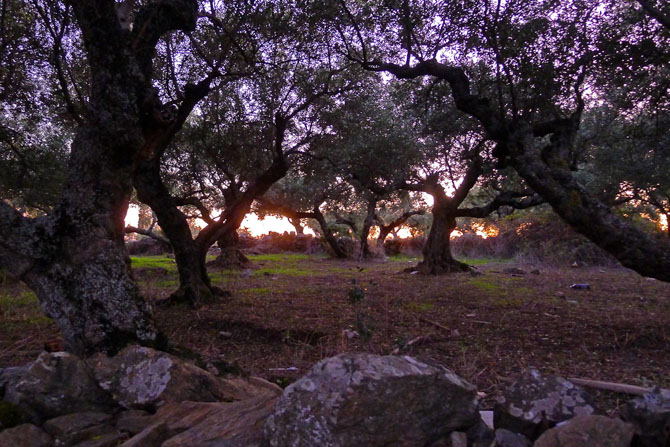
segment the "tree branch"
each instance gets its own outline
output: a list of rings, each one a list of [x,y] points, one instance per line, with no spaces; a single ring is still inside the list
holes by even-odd
[[[194,0],[160,0],[141,7],[136,16],[132,33],[133,41],[133,47],[137,56],[140,67],[147,80],[152,79],[152,63],[155,52],[155,48],[161,36],[169,32],[179,30],[187,33],[195,30],[198,16],[198,2]]]
[[[130,226],[126,226],[124,230],[126,234],[135,233],[147,236],[155,240],[162,242],[166,244],[171,245],[169,240],[150,230],[141,229],[136,227]]]
[[[504,191],[495,197],[492,201],[485,205],[477,207],[465,208],[459,208],[456,213],[456,217],[462,217],[483,218],[488,216],[502,206],[509,206],[515,209],[526,209],[544,203],[544,201],[539,195],[535,194],[530,195],[520,198],[525,193],[520,193],[509,191]]]

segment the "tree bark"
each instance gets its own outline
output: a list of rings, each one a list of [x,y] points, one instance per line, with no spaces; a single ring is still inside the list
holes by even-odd
[[[610,209],[587,192],[576,180],[567,166],[561,163],[559,159],[547,155],[565,150],[565,146],[572,143],[571,135],[579,124],[574,122],[571,129],[556,131],[549,146],[542,148],[537,147],[532,130],[527,127],[519,130],[509,145],[512,165],[529,186],[544,198],[561,217],[577,231],[617,258],[621,264],[643,275],[665,281],[670,281],[670,247],[617,215]]]
[[[349,258],[347,254],[340,246],[338,242],[327,223],[325,217],[319,208],[320,203],[313,208],[314,217],[317,221],[322,229],[322,233],[326,242],[331,249],[333,253],[336,258],[344,259]]]
[[[469,271],[471,268],[466,264],[454,259],[451,252],[450,239],[451,233],[456,229],[456,225],[455,211],[448,198],[436,194],[434,196],[434,202],[432,210],[433,220],[428,237],[422,251],[423,259],[414,269],[423,274],[430,274],[434,275],[448,273]]]
[[[301,222],[300,218],[288,218],[289,221],[294,227],[297,235],[303,235],[304,233],[304,227]]]
[[[146,105],[152,106],[151,65],[156,45],[161,35],[172,30],[194,31],[197,17],[197,2],[187,0],[149,4],[138,13],[139,34],[134,36],[120,28],[113,1],[86,1],[71,0],[71,4],[81,30],[91,74],[91,86],[86,120],[78,129],[71,148],[68,179],[65,186],[63,200],[48,217],[27,220],[5,202],[0,202],[0,264],[31,287],[36,293],[43,311],[54,320],[63,333],[66,350],[85,356],[100,351],[114,353],[129,342],[160,346],[164,340],[157,332],[152,320],[150,307],[142,298],[132,276],[124,245],[124,219],[132,189],[133,170],[146,145],[148,129],[153,125]]]
[[[370,230],[374,222],[377,199],[369,199],[367,206],[367,211],[366,216],[363,223],[361,231],[359,247],[359,255],[360,259],[367,259],[373,256],[370,250],[368,238],[369,236]]]
[[[239,270],[251,268],[253,264],[242,252],[239,247],[239,236],[237,232],[238,228],[232,228],[227,231],[218,239],[217,244],[221,251],[221,252],[214,262],[217,267],[226,269]]]
[[[70,0],[84,42],[91,79],[86,120],[80,124],[71,148],[68,175],[62,201],[49,216],[37,219],[26,219],[5,202],[0,202],[0,264],[35,290],[43,310],[61,329],[67,350],[82,356],[100,352],[114,353],[130,342],[159,347],[164,346],[165,340],[155,329],[149,305],[143,300],[133,279],[124,245],[124,219],[132,189],[133,172],[139,160],[151,151],[151,134],[162,125],[154,121],[152,112],[159,103],[152,87],[152,62],[157,42],[162,35],[173,30],[193,31],[196,25],[198,5],[194,0],[178,0],[150,3],[140,8],[136,16],[134,31],[121,29],[113,1],[90,1]]]
[[[203,249],[194,242],[186,216],[181,212],[173,198],[163,183],[160,171],[160,158],[152,158],[141,163],[136,172],[134,181],[139,200],[150,206],[157,216],[159,225],[170,241],[174,251],[177,268],[179,275],[179,288],[169,296],[168,301],[172,303],[189,303],[195,306],[213,302],[219,294],[220,291],[212,286],[205,266],[206,248],[203,256]]]

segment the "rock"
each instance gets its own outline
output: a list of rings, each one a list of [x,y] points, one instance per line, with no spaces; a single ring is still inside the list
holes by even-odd
[[[9,428],[22,424],[26,422],[26,418],[22,410],[18,406],[13,404],[9,402],[0,400],[0,431]]]
[[[93,438],[74,445],[71,447],[117,447],[119,444],[127,439],[127,435],[120,432],[121,431],[114,430],[94,437]]]
[[[651,392],[632,400],[622,409],[621,414],[622,419],[635,425],[635,434],[632,445],[634,447],[666,446],[670,444],[670,391],[662,391],[658,388]]]
[[[19,379],[28,369],[29,365],[24,365],[24,366],[4,368],[0,368],[0,400],[4,395],[8,384],[13,383]],[[0,429],[2,429],[1,426],[0,424]]]
[[[169,403],[159,409],[154,417],[151,425],[123,444],[123,447],[142,447],[177,446],[194,447],[202,445],[221,445],[229,447],[240,446],[256,446],[261,442],[263,423],[274,407],[279,394],[273,393],[264,393],[252,398],[233,403],[213,402],[191,402]]]
[[[493,421],[493,411],[489,410],[482,410],[484,411],[480,411],[480,415],[481,419],[488,427],[492,429],[494,428]]]
[[[278,398],[270,395],[263,395],[250,399],[233,403],[219,404],[220,410],[189,429],[163,443],[161,447],[196,447],[215,446],[236,447],[261,447],[263,443],[263,427],[266,420],[273,410]]]
[[[53,446],[53,440],[49,435],[33,424],[23,424],[0,432],[0,446],[15,447],[49,447]]]
[[[18,406],[35,422],[41,423],[43,420],[66,414],[85,411],[105,411],[113,408],[114,404],[109,395],[99,387],[87,365],[77,357],[71,354],[63,352],[49,353],[44,352],[26,370],[19,378],[7,384],[5,399]]]
[[[167,432],[164,424],[157,423],[149,426],[139,433],[120,445],[120,447],[159,447],[162,443],[164,441],[169,438],[170,434]]]
[[[468,447],[468,438],[466,434],[467,433],[455,431],[449,435],[449,440],[452,447]]]
[[[535,447],[628,447],[633,437],[634,431],[634,426],[620,420],[596,415],[586,415],[576,417],[561,425],[547,431],[535,442]],[[664,444],[655,444],[659,447]]]
[[[132,435],[139,433],[145,429],[149,425],[153,422],[154,415],[142,410],[129,410],[121,413],[118,416],[115,424],[116,428],[123,432],[129,433]]]
[[[482,417],[479,422],[468,429],[466,433],[468,442],[468,446],[475,447],[489,447],[493,441],[494,437],[494,433],[492,429],[486,422]]]
[[[532,442],[524,436],[520,434],[514,433],[508,430],[504,429],[499,429],[495,431],[493,447],[532,447]]]
[[[592,414],[595,410],[590,397],[587,392],[567,380],[557,376],[542,377],[538,371],[533,369],[528,369],[520,378],[506,389],[494,407],[494,427],[499,428],[506,428],[513,432],[522,434],[533,441],[543,432],[561,422],[576,416]]]
[[[438,439],[447,437],[454,430],[466,430],[479,421],[478,400],[475,387],[442,366],[432,366],[407,356],[379,356],[367,354],[349,353],[323,360],[313,366],[309,373],[286,388],[265,427],[265,435],[272,447],[305,447],[309,446],[348,447],[387,445],[397,447],[427,445]]]
[[[103,354],[99,354],[90,359],[89,363],[101,387],[110,392],[115,400],[122,406],[129,409],[154,409],[168,402],[195,401],[206,402],[242,400],[267,391],[241,379],[227,380],[221,379],[192,364],[163,352],[140,346],[128,346],[111,358]]]
[[[112,416],[105,413],[97,412],[80,412],[61,416],[49,420],[44,423],[42,428],[57,440],[66,445],[70,445],[98,436],[105,434],[113,430],[111,426],[103,424],[112,420]]]

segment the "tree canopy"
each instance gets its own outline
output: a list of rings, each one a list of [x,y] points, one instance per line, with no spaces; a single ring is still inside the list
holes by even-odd
[[[670,81],[670,11],[664,2],[649,0],[635,2],[442,0],[333,2],[158,0],[154,1],[4,0],[0,13],[0,265],[36,291],[43,309],[62,328],[68,349],[77,353],[113,352],[130,341],[159,346],[164,342],[130,272],[124,245],[124,219],[132,194],[151,207],[175,251],[181,285],[175,296],[196,305],[217,297],[206,273],[205,256],[211,244],[231,245],[244,216],[252,211],[282,214],[298,222],[312,218],[336,256],[347,256],[335,237],[336,226],[346,224],[358,237],[361,257],[369,256],[368,236],[375,225],[386,236],[400,222],[426,212],[418,192],[433,196],[432,223],[419,270],[429,274],[468,268],[452,258],[448,240],[458,217],[483,218],[499,208],[526,208],[545,201],[567,223],[638,273],[670,281],[670,244],[629,217],[670,220]],[[196,217],[208,224],[196,235],[190,225]]]

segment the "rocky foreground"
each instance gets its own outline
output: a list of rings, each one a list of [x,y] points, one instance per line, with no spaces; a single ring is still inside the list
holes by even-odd
[[[492,416],[479,410],[479,398],[475,387],[443,366],[426,363],[407,356],[380,356],[358,353],[343,354],[320,361],[307,374],[284,390],[260,378],[222,378],[169,354],[131,345],[113,357],[99,355],[85,360],[64,352],[44,353],[28,366],[0,369],[0,446],[155,447],[484,447],[666,447],[670,445],[670,393],[657,391],[629,402],[618,419],[600,415],[585,390],[558,376],[542,377],[537,371],[528,370],[499,397]]]

